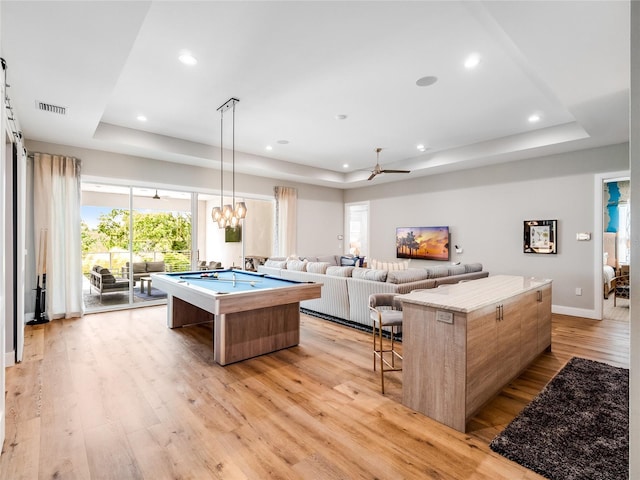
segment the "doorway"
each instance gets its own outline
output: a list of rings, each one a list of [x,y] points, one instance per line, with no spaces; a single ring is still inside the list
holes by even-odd
[[[601,273],[595,277],[601,280],[601,287],[596,290],[598,296],[595,303],[596,311],[600,313],[599,319],[628,322],[630,301],[628,294],[630,255],[630,234],[631,230],[630,213],[630,185],[628,172],[618,172],[614,174],[602,175],[599,182],[599,189],[596,193],[596,198],[601,200],[595,214],[598,220],[595,224],[601,239],[597,265],[601,265]]]

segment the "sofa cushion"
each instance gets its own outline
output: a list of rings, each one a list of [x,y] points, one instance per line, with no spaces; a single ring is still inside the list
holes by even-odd
[[[165,262],[163,261],[158,261],[154,262],[147,262],[146,265],[146,272],[164,272],[165,270]],[[138,273],[136,272],[135,271],[135,262],[134,264],[134,273]]]
[[[465,269],[465,273],[470,273],[482,271],[483,267],[484,266],[480,263],[474,263],[470,264],[466,264],[464,265]]]
[[[305,260],[308,262],[318,262],[318,257],[316,256],[305,256],[301,257],[301,260]]]
[[[306,267],[308,262],[305,260],[288,260],[286,263],[286,268],[287,270],[296,271],[306,271]]]
[[[134,274],[139,273],[146,273],[146,263],[144,262],[134,262],[133,265],[133,272]],[[128,261],[127,263],[127,267],[129,265]]]
[[[448,267],[448,274],[449,276],[458,275],[466,273],[465,266],[463,265],[454,265],[456,266],[452,266]]]
[[[277,260],[267,259],[264,265],[267,267],[275,268],[279,268],[281,269],[286,268],[286,264],[287,264],[286,260]]]
[[[355,267],[352,273],[352,278],[358,278],[368,280],[383,282],[387,280],[388,270],[376,270],[374,269]]]
[[[440,278],[448,276],[448,266],[444,265],[440,266],[426,267],[426,270],[428,274],[428,278]]]
[[[395,271],[389,271],[386,282],[390,283],[399,284],[423,280],[428,278],[428,274],[426,270],[419,269],[411,269]]]
[[[108,268],[103,267],[99,267],[98,271],[96,272],[102,275],[106,275],[111,274],[110,270]]]
[[[327,269],[327,268],[332,265],[328,262],[308,262],[306,266],[306,271],[310,273],[325,274]]]
[[[393,270],[405,270],[409,268],[409,260],[401,261],[382,261],[375,259],[371,259],[371,263],[370,267],[374,269],[379,269],[392,271]]]
[[[326,275],[332,276],[345,277],[351,277],[353,271],[355,267],[351,266],[329,266],[326,271]]]
[[[93,271],[98,272],[99,272],[102,268],[104,268],[99,265],[94,265],[92,268]]]
[[[114,284],[116,283],[116,279],[115,278],[112,274],[108,273],[109,274],[103,274],[101,275],[102,283],[105,284]]]

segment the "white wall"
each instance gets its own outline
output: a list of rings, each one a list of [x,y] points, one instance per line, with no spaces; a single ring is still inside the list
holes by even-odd
[[[628,169],[628,144],[613,146],[438,175],[415,178],[400,182],[346,191],[345,202],[370,201],[371,230],[370,258],[395,259],[395,228],[400,227],[449,225],[452,244],[461,246],[465,252],[458,256],[452,247],[451,260],[466,263],[481,262],[491,274],[501,273],[553,278],[553,302],[556,311],[587,316],[594,310],[594,248],[602,248],[591,242],[576,242],[576,232],[594,232],[594,173]],[[558,255],[523,254],[523,221],[533,219],[558,219]],[[432,262],[412,260],[411,266],[425,265]],[[582,296],[575,296],[576,287],[582,288]]]
[[[104,180],[115,183],[132,184],[154,188],[166,188],[219,195],[219,164],[212,161],[212,169],[172,163],[146,158],[27,140],[26,147],[30,153],[38,152],[74,156],[82,160],[82,178],[94,181]],[[341,243],[337,241],[337,235],[343,234],[343,190],[291,182],[286,182],[249,175],[236,174],[236,196],[259,199],[274,199],[274,186],[295,187],[298,191],[298,252],[311,255],[338,254],[343,253]],[[240,265],[241,252],[237,251],[240,244],[226,244],[226,252],[201,252],[201,259],[222,261],[226,267],[233,263]],[[246,244],[246,255],[270,255],[272,252],[264,252],[261,246],[253,243],[254,235],[252,241]],[[260,229],[255,234],[263,238],[274,233]],[[247,235],[251,234],[252,223],[247,221]],[[203,216],[208,222],[211,205]],[[33,305],[33,299],[27,299],[27,305]],[[32,271],[34,267],[32,262],[28,267],[28,271]],[[32,198],[30,189],[27,198]],[[36,280],[29,278],[27,282]]]

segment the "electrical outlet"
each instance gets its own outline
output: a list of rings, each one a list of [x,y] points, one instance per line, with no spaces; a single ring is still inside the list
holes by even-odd
[[[575,291],[575,295],[580,296],[582,295],[582,288],[578,287],[576,287]]]

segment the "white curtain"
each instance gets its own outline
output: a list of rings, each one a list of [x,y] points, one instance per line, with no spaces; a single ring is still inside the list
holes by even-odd
[[[34,242],[37,268],[46,275],[46,312],[49,319],[78,317],[83,315],[84,311],[82,292],[82,258],[80,224],[81,187],[80,180],[81,161],[77,159],[63,156],[35,153],[34,158]]]
[[[296,253],[297,243],[297,236],[296,232],[297,224],[297,189],[289,187],[275,187],[276,211],[276,228],[275,251],[275,256],[289,256]]]

